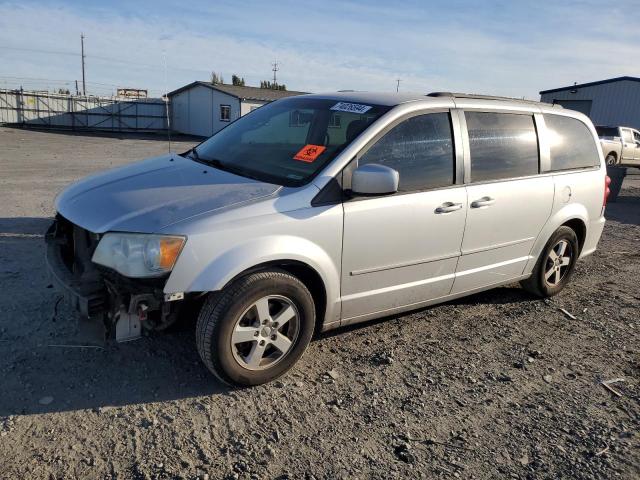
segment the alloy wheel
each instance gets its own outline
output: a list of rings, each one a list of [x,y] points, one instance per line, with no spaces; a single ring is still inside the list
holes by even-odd
[[[569,241],[563,239],[558,242],[550,251],[545,264],[545,272],[544,277],[547,284],[553,287],[559,285],[566,275],[569,270],[572,260],[573,250]]]
[[[249,370],[261,370],[272,367],[286,356],[295,344],[300,328],[300,315],[294,303],[289,299],[283,296],[270,295],[261,298],[255,302],[240,315],[234,327],[231,337],[231,345],[234,358],[239,365]]]

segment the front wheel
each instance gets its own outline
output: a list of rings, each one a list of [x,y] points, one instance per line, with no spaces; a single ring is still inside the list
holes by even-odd
[[[282,270],[269,270],[247,275],[234,282],[217,295],[211,295],[201,310],[198,320],[196,339],[199,353],[207,368],[217,377],[225,383],[245,386],[266,383],[280,376],[290,369],[303,354],[311,339],[315,323],[315,308],[312,296],[304,284],[299,279]]]
[[[521,282],[522,287],[529,292],[542,297],[549,297],[558,294],[568,283],[573,273],[579,253],[579,246],[577,237],[573,229],[563,225],[554,233],[545,246],[532,273],[531,277]]]

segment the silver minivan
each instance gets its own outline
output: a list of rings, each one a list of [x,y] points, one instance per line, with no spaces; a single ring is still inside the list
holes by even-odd
[[[603,231],[608,180],[595,129],[586,116],[551,105],[503,98],[444,93],[414,95],[343,92],[334,94],[293,96],[266,105],[235,121],[193,149],[180,155],[171,153],[86,178],[63,191],[56,200],[57,217],[46,236],[48,265],[53,277],[85,321],[105,327],[107,336],[122,341],[138,338],[143,331],[160,331],[197,308],[196,345],[204,364],[219,379],[230,384],[257,385],[281,376],[299,359],[316,332],[428,306],[519,280],[524,288],[538,296],[554,296],[568,284],[577,259],[593,253]]]

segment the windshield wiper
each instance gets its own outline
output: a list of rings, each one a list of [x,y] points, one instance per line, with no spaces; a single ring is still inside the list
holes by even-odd
[[[216,158],[204,158],[199,155],[195,147],[194,147],[186,153],[193,159],[193,160],[206,165],[225,171],[249,178],[257,180],[262,181],[261,179],[246,172],[242,167],[225,164],[220,160]]]
[[[200,163],[216,167],[216,168],[225,169],[221,161],[217,159],[209,158],[202,158],[197,151],[196,147],[194,147],[187,152],[187,153],[192,159]]]
[[[187,155],[191,155],[193,159],[199,161],[200,159],[200,157],[196,149],[196,147],[194,147],[192,148],[186,152]]]
[[[217,168],[221,170],[233,172],[234,170],[233,168],[225,164],[221,160],[214,158],[204,158],[199,155],[195,147],[187,152],[193,160],[203,164]]]
[[[219,159],[213,158],[209,158],[203,159],[199,157],[198,156],[198,161],[207,165],[212,166],[221,170],[230,171],[231,171],[230,167],[222,163]]]

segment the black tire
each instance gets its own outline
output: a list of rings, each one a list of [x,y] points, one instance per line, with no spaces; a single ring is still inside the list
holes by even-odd
[[[298,279],[285,271],[275,269],[249,274],[238,279],[217,294],[211,294],[203,306],[198,318],[196,332],[196,341],[199,354],[205,365],[219,380],[230,385],[249,386],[263,384],[278,378],[290,369],[303,354],[312,337],[315,325],[315,307],[312,296],[304,284]],[[272,366],[259,370],[248,370],[235,358],[239,355],[231,341],[233,332],[241,318],[255,303],[266,297],[280,296],[292,303],[296,311],[296,334],[289,350]]]
[[[617,164],[617,160],[615,155],[610,153],[606,156],[605,161],[606,165],[613,166]]]
[[[569,227],[565,226],[561,226],[551,237],[543,249],[530,277],[520,282],[522,287],[529,292],[540,297],[551,297],[563,290],[570,280],[575,268],[575,264],[579,255],[579,245],[576,233]],[[567,241],[571,249],[571,256],[570,261],[563,272],[560,280],[557,284],[553,285],[546,280],[545,275],[550,269],[546,267],[552,267],[550,257],[551,251],[562,241]]]

